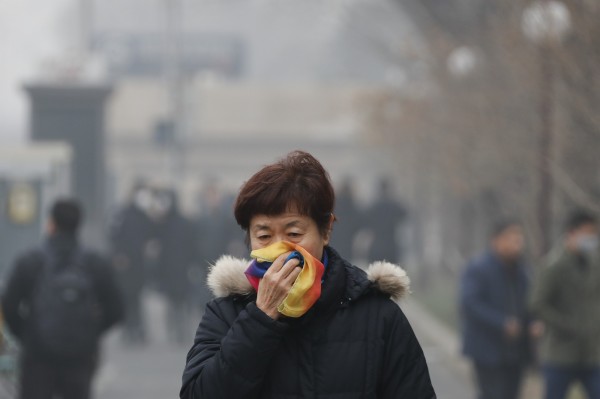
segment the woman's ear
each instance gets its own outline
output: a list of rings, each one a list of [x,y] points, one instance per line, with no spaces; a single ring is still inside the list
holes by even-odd
[[[328,223],[327,229],[324,236],[324,245],[328,245],[330,241],[331,234],[333,229],[333,224],[336,219],[333,213],[330,215],[330,219]]]

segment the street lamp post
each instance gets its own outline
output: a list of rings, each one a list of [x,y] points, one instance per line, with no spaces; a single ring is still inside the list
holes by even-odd
[[[545,253],[551,248],[551,232],[553,224],[553,182],[551,157],[554,144],[554,122],[555,68],[552,51],[553,47],[561,41],[570,29],[570,15],[567,7],[561,2],[553,0],[541,0],[533,3],[524,10],[522,17],[522,28],[526,37],[539,48],[540,79],[541,79],[539,106],[540,132],[538,152],[539,184],[537,200],[537,216],[540,241],[538,247],[541,255]]]
[[[175,188],[185,174],[184,116],[184,95],[182,61],[183,50],[182,45],[182,0],[165,0],[165,37],[163,53],[163,70],[167,96],[167,113],[166,118],[168,129],[166,148],[167,168],[169,176],[169,184]]]

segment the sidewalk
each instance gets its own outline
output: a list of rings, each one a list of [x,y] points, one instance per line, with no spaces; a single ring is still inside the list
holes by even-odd
[[[154,293],[145,294],[144,301],[145,314],[150,336],[150,342],[145,346],[133,346],[123,344],[120,338],[120,331],[113,332],[106,339],[104,346],[103,360],[95,384],[95,399],[112,399],[135,398],[154,399],[177,398],[181,384],[181,378],[188,349],[192,342],[191,336],[187,346],[179,346],[168,342],[164,320],[166,314],[165,303],[160,296]]]
[[[436,319],[414,299],[407,298],[400,301],[400,306],[407,317],[425,353],[429,367],[433,385],[439,399],[475,399],[475,390],[468,363],[460,356],[459,341],[454,331]]]

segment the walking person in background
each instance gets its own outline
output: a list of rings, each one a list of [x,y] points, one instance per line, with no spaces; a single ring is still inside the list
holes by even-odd
[[[580,382],[586,391],[589,399],[600,399],[600,265],[598,261],[598,221],[595,216],[583,211],[576,211],[568,218],[563,242],[549,254],[538,281],[535,287],[532,299],[532,308],[535,314],[546,325],[541,350],[546,399],[564,399],[570,386],[576,382]]]
[[[354,259],[354,240],[358,230],[361,226],[362,222],[361,217],[361,211],[358,206],[354,195],[353,182],[352,178],[346,178],[340,186],[336,194],[336,199],[335,210],[337,219],[336,221],[335,232],[332,236],[332,246],[336,248],[343,257],[350,260]]]
[[[100,337],[123,316],[121,297],[109,264],[97,254],[83,249],[78,240],[78,233],[82,215],[81,209],[76,201],[65,199],[56,202],[52,207],[48,225],[48,237],[42,249],[31,251],[18,258],[9,277],[2,296],[2,307],[8,328],[21,343],[20,376],[20,399],[88,399],[91,395],[91,382],[97,366]]]
[[[366,218],[366,222],[373,234],[373,240],[369,252],[369,261],[384,260],[391,262],[397,262],[402,260],[403,254],[402,244],[399,235],[399,228],[402,222],[406,219],[407,213],[405,207],[394,198],[391,182],[385,178],[380,180],[378,190],[377,197],[375,201],[367,212]]]
[[[149,241],[153,223],[148,215],[148,210],[153,197],[150,190],[142,184],[138,184],[134,189],[129,203],[116,214],[110,230],[110,237],[113,265],[123,293],[126,308],[124,324],[124,340],[126,344],[142,344],[146,342],[147,338],[141,298],[145,282],[145,251]]]
[[[469,263],[462,276],[460,287],[460,304],[463,332],[463,353],[472,360],[479,389],[479,399],[517,399],[524,370],[531,357],[530,334],[535,332],[535,328],[530,322],[527,310],[529,279],[522,258],[524,247],[524,238],[522,229],[517,222],[505,221],[497,224],[493,230],[489,250]]]
[[[200,211],[196,223],[197,236],[198,241],[197,244],[200,259],[203,264],[214,264],[218,258],[227,252],[226,249],[228,238],[225,231],[224,220],[229,217],[230,209],[226,209],[223,205],[223,194],[216,181],[211,179],[202,190],[200,194]]]
[[[192,274],[192,290],[191,299],[198,314],[202,315],[206,305],[213,297],[206,283],[209,266],[215,263],[218,258],[227,252],[227,243],[229,242],[225,220],[230,218],[231,209],[225,209],[223,202],[223,194],[216,180],[210,179],[200,192],[199,199],[199,212],[195,222],[194,220],[197,257]]]
[[[195,232],[191,222],[181,213],[176,193],[171,190],[166,190],[158,194],[161,205],[164,209],[161,217],[158,221],[159,229],[160,252],[158,256],[158,288],[167,300],[168,306],[166,317],[168,335],[171,342],[181,344],[188,338],[187,317],[190,295],[190,284],[189,276],[197,259]]]

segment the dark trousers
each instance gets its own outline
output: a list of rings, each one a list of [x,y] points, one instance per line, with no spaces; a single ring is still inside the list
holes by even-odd
[[[145,343],[147,339],[144,320],[142,298],[142,291],[136,288],[128,288],[124,290],[125,307],[124,334],[125,341],[128,343]]]
[[[523,375],[523,368],[520,364],[510,365],[498,365],[492,366],[480,364],[475,364],[475,371],[479,390],[478,399],[518,399],[520,387]]]
[[[188,342],[191,337],[191,331],[188,330],[186,321],[189,313],[188,308],[189,304],[183,299],[174,297],[167,298],[168,304],[166,319],[168,326],[167,324],[168,337],[172,343],[181,344]]]
[[[87,399],[91,398],[91,383],[96,368],[93,360],[74,363],[68,363],[51,361],[44,359],[37,359],[31,356],[24,355],[21,359],[20,392],[20,399]]]
[[[600,366],[584,367],[576,367],[553,366],[547,365],[543,367],[543,372],[545,383],[545,399],[564,399],[571,385],[576,382],[580,382],[583,386],[587,394],[588,399],[600,399]]]

